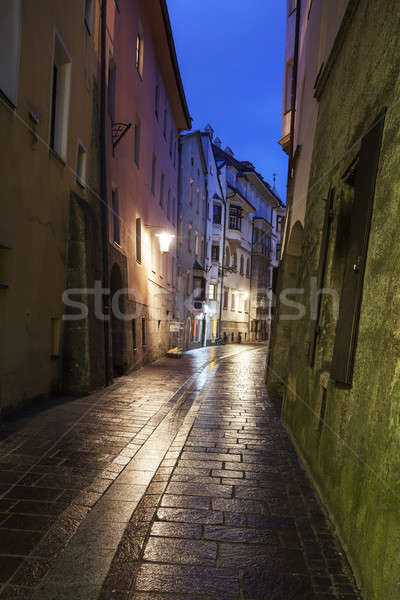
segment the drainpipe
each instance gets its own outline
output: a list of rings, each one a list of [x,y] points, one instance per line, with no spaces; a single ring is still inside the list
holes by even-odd
[[[254,238],[254,234],[255,216],[252,220],[252,226],[251,245],[250,266],[250,273],[249,294],[249,322],[248,327],[249,341],[251,341],[251,289],[253,265],[253,258]]]
[[[223,246],[222,250],[221,273],[221,281],[220,286],[221,284],[220,301],[219,314],[218,333],[218,337],[221,337],[222,329],[222,318],[223,300],[224,288],[223,290],[224,275],[225,253],[226,230],[227,212],[227,205],[225,197],[223,200],[224,204],[224,209],[223,232]]]
[[[100,104],[100,149],[101,185],[101,200],[103,251],[103,288],[109,291],[109,281],[108,214],[107,175],[106,118],[106,53],[107,45],[106,41],[107,29],[107,0],[102,0],[101,11],[101,71],[100,75],[101,81]],[[110,357],[110,350],[109,337],[110,333],[109,318],[109,296],[107,291],[103,297],[103,310],[106,317],[104,320],[104,351],[105,373],[105,385],[108,386],[111,382],[109,365]]]
[[[296,17],[294,55],[291,96],[291,113],[290,134],[289,157],[287,184],[287,218],[285,238],[285,242],[282,254],[282,257],[287,246],[291,222],[293,192],[294,158],[294,134],[297,91],[298,65],[299,61],[299,49],[300,29],[302,4],[301,0],[297,0]]]

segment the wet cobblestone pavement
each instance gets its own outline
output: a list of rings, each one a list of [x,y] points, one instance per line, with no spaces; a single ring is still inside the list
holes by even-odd
[[[266,348],[258,346],[228,346],[188,352],[181,361],[164,359],[118,381],[109,389],[75,401],[43,404],[34,414],[26,411],[16,420],[5,422],[0,441],[0,600],[159,600],[232,599],[255,600],[359,599],[345,556],[298,460],[294,449],[272,405],[267,400],[262,379]]]

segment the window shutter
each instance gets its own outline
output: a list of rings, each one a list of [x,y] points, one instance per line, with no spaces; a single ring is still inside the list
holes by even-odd
[[[359,316],[362,298],[363,280],[368,246],[368,242],[373,206],[375,187],[385,116],[385,110],[379,117],[362,140],[358,165],[355,177],[355,188],[354,201],[351,219],[351,228],[350,247],[347,258],[339,310],[339,318],[336,330],[336,335],[331,368],[331,376],[337,383],[351,385],[352,381],[354,357],[357,339]]]
[[[324,221],[322,234],[317,281],[317,291],[320,291],[324,286],[327,256],[329,244],[330,230],[332,218],[332,213],[335,191],[333,187],[329,191],[326,201]],[[313,366],[315,357],[315,353],[319,332],[319,321],[321,305],[321,294],[318,295],[315,301],[314,314],[316,320],[312,319],[309,355],[309,361],[311,366]]]

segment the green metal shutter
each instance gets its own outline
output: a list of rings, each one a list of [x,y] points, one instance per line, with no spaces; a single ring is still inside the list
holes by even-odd
[[[359,318],[362,296],[363,281],[366,261],[376,179],[378,167],[386,109],[374,123],[362,140],[357,171],[355,177],[355,192],[351,220],[351,226],[350,247],[347,258],[339,310],[339,318],[336,330],[336,335],[331,367],[331,378],[338,383],[350,386],[352,382],[354,358],[357,340]]]

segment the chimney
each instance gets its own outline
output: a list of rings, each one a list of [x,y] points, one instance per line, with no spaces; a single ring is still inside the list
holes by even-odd
[[[214,143],[217,147],[221,148],[222,142],[219,137],[216,137],[214,141]]]
[[[205,131],[210,135],[211,141],[213,140],[214,132],[214,131],[211,125],[208,123],[205,127]]]

